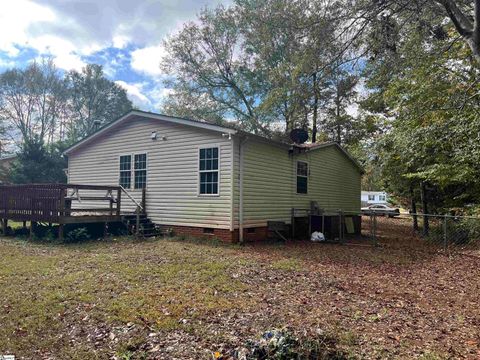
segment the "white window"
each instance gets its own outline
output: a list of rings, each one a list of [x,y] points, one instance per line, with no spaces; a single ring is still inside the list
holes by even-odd
[[[371,201],[375,201],[375,195],[368,195],[368,200]]]
[[[384,195],[379,195],[379,201],[386,201],[386,196]]]
[[[125,188],[126,189],[130,189],[131,187],[131,155],[124,155],[120,156],[120,168],[119,181],[119,185]]]
[[[219,195],[219,151],[218,147],[213,147],[211,148],[205,148],[199,149],[199,194],[204,195]]]
[[[142,189],[146,187],[147,177],[147,155],[145,154],[135,154],[134,157],[134,189]]]
[[[147,154],[143,153],[144,154],[124,155],[120,155],[119,184],[126,189],[132,189],[132,177],[133,179],[133,189],[141,189],[146,187],[147,181]]]
[[[296,170],[297,178],[297,184],[296,188],[298,194],[307,194],[308,192],[308,163],[306,162],[298,161],[297,164],[297,172]]]

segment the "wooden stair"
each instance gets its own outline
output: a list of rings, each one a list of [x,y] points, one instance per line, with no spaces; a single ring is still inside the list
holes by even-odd
[[[160,235],[159,228],[148,218],[146,214],[139,214],[139,228],[138,235],[143,238],[152,237]],[[122,216],[122,221],[128,229],[129,234],[133,235],[137,235],[137,214],[133,213],[131,214],[126,214]]]

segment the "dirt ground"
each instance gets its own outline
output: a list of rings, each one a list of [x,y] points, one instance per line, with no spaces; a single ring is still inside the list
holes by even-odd
[[[333,337],[345,358],[372,359],[480,359],[480,259],[474,256],[454,255],[413,250],[408,248],[374,247],[360,241],[346,245],[299,242],[283,244],[258,244],[243,246],[163,239],[144,241],[121,239],[67,245],[32,243],[11,239],[0,239],[0,354],[13,354],[22,359],[212,359],[215,355],[226,359],[250,340],[258,339],[265,330],[286,327],[301,339],[310,339],[325,334]]]

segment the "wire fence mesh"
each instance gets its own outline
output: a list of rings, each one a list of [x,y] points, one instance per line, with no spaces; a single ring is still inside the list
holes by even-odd
[[[325,242],[351,243],[400,249],[427,251],[472,252],[480,256],[480,217],[443,215],[433,214],[418,214],[378,211],[361,212],[329,211],[305,209],[292,209],[292,239],[301,239],[310,238],[314,232],[320,232],[325,236]]]
[[[362,226],[361,237],[376,246],[384,246],[398,248],[411,248],[429,250],[462,251],[464,252],[480,250],[480,218],[475,217],[425,214],[411,214],[407,213],[393,214],[377,214],[373,212],[369,214],[355,214],[362,217]],[[348,238],[348,235],[346,241],[350,241],[355,240],[355,236]]]

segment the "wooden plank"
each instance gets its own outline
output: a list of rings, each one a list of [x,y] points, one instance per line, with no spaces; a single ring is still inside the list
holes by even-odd
[[[74,184],[67,184],[66,186],[71,189],[75,189],[96,190],[115,190],[122,189],[118,186],[112,186],[94,185]]]
[[[73,224],[86,223],[109,222],[120,222],[121,220],[121,216],[98,215],[94,216],[65,216],[60,218],[59,220],[60,224]]]
[[[65,208],[64,213],[67,214],[78,212],[87,212],[91,213],[98,212],[110,212],[110,208],[103,207],[101,208],[78,208],[66,209]],[[94,215],[96,214],[92,214],[90,215]]]

